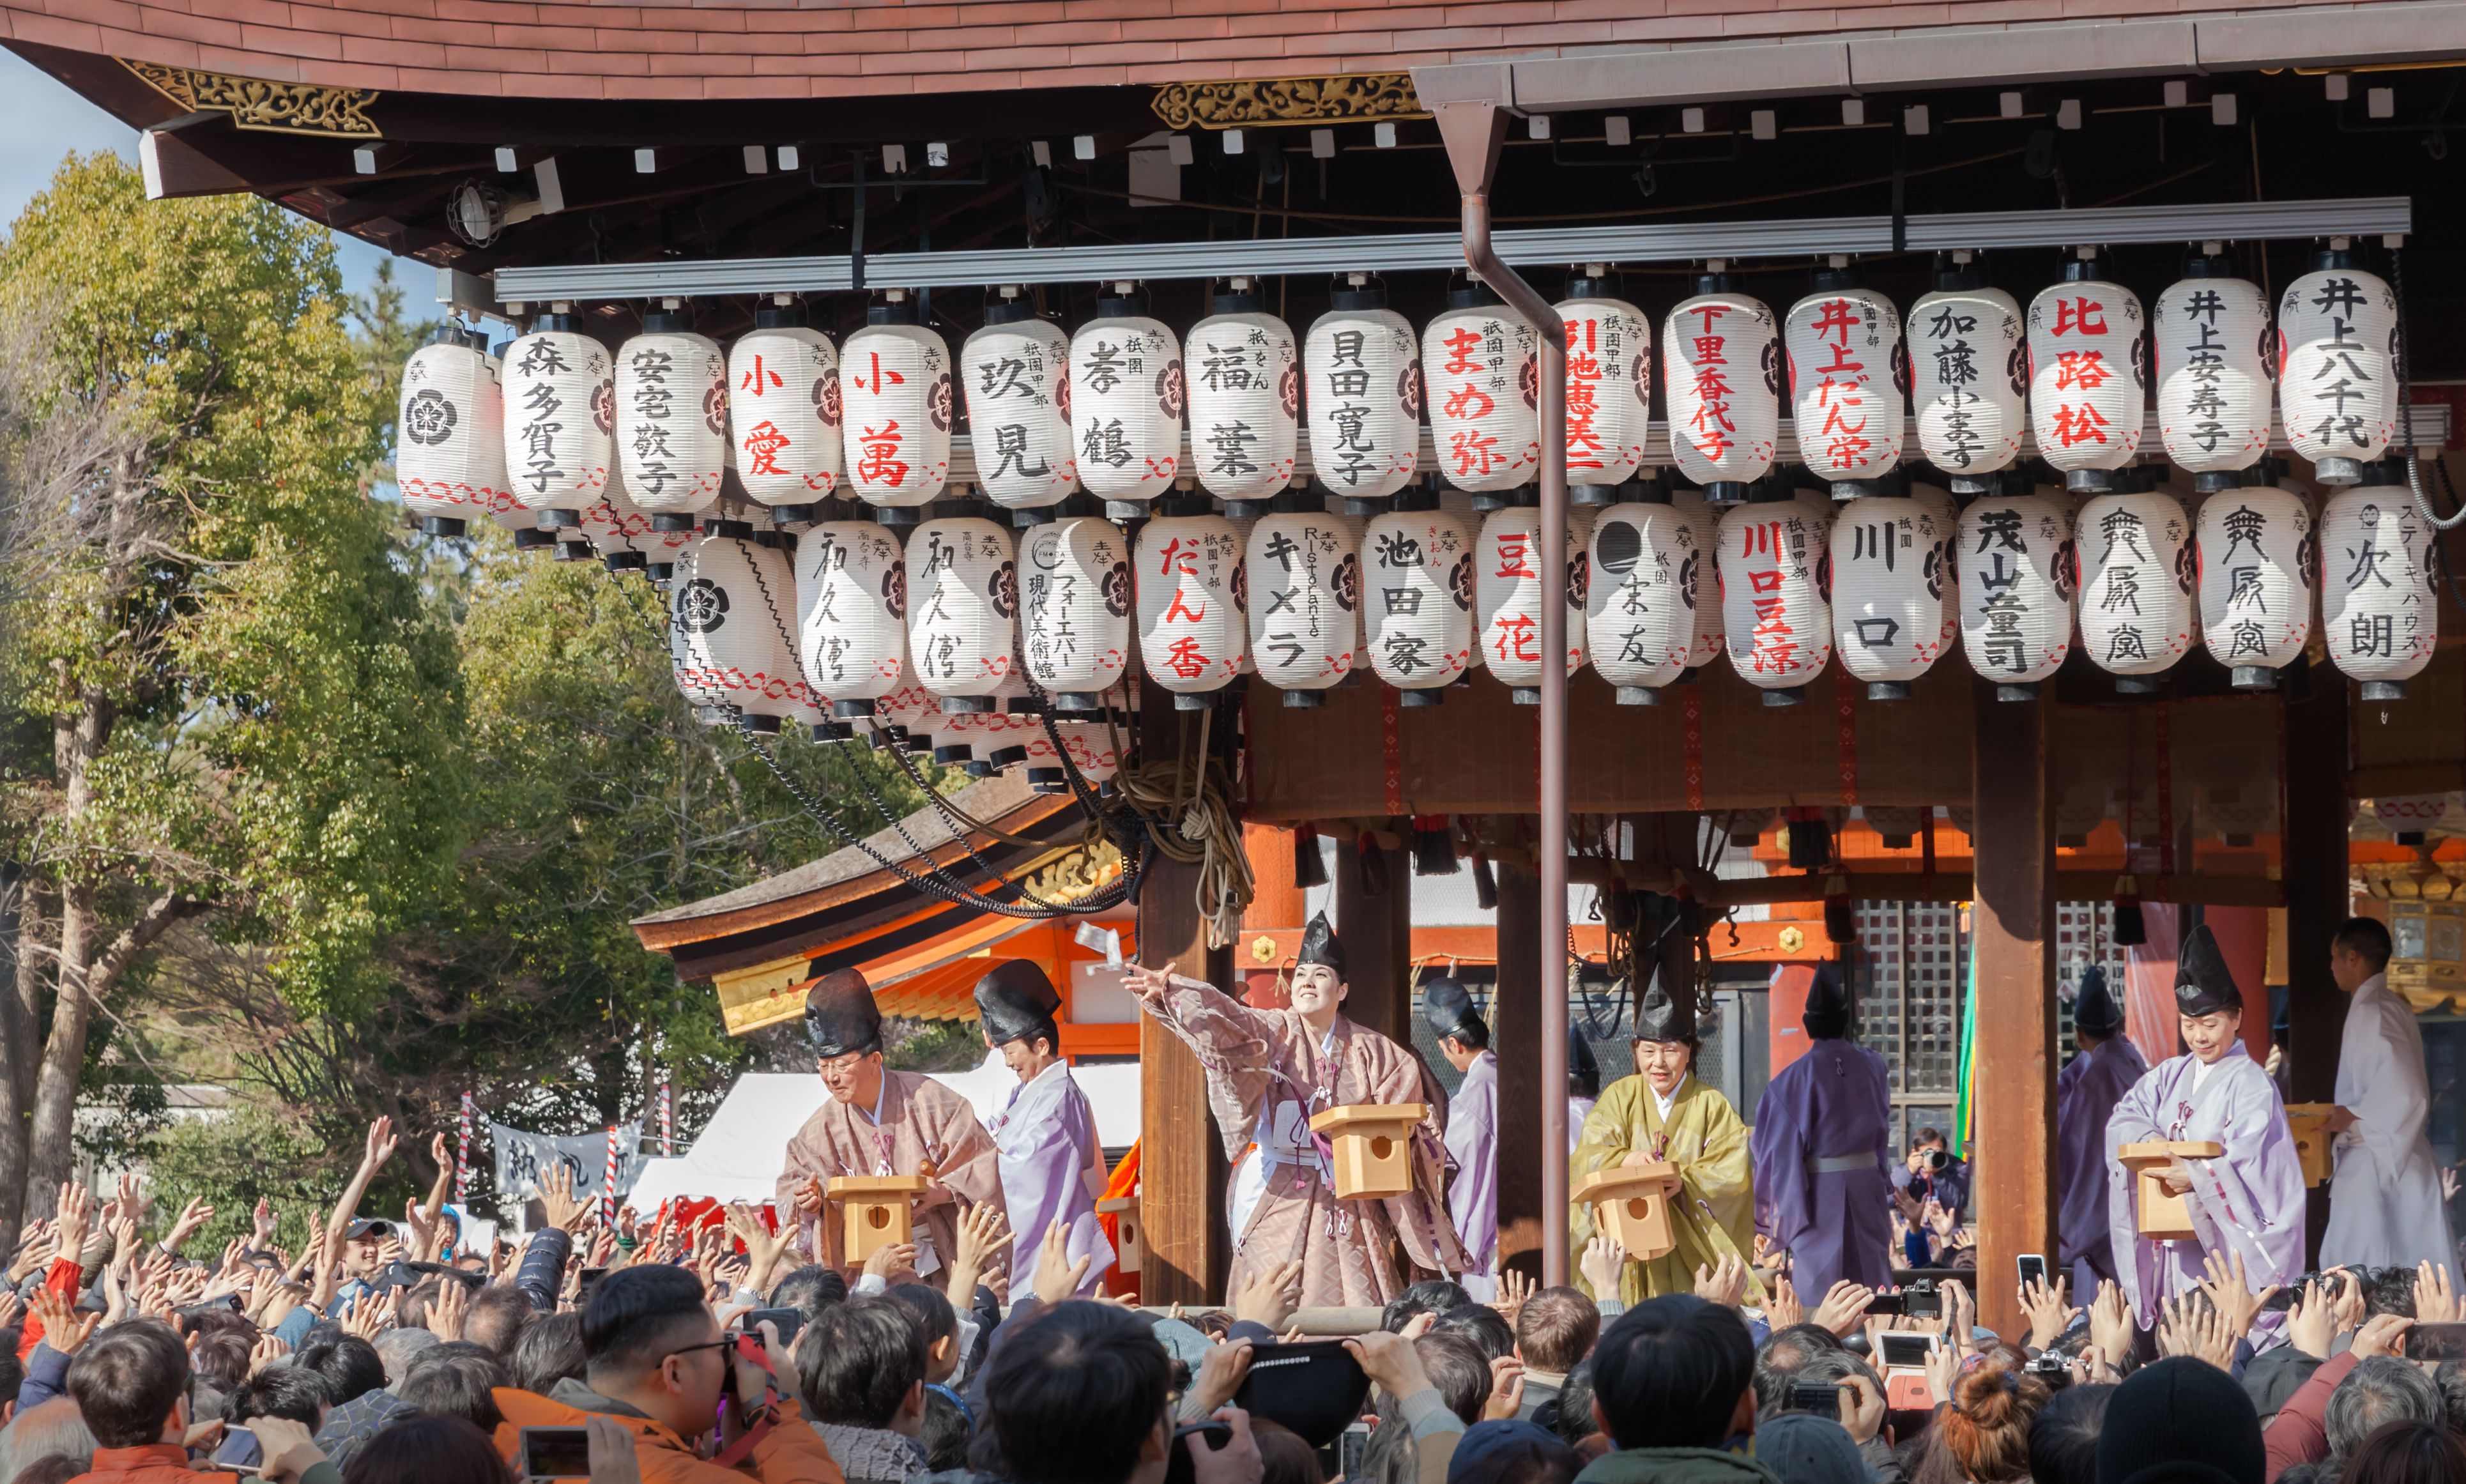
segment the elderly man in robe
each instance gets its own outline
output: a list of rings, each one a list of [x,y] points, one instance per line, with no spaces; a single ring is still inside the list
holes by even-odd
[[[2239,1039],[2244,1001],[2208,928],[2204,924],[2186,938],[2179,952],[2175,991],[2179,1030],[2189,1052],[2161,1062],[2119,1099],[2109,1117],[2105,1139],[2112,1245],[2119,1285],[2141,1328],[2154,1328],[2163,1301],[2202,1280],[2210,1251],[2238,1258],[2253,1292],[2289,1284],[2304,1270],[2305,1195],[2298,1152],[2276,1089]],[[2136,1177],[2121,1161],[2123,1147],[2155,1141],[2218,1143],[2224,1150],[2218,1158],[2177,1158],[2163,1178],[2169,1190],[2183,1197],[2195,1236],[2190,1240],[2154,1240],[2141,1237]],[[2264,1315],[2259,1324],[2274,1328],[2276,1316]]]
[[[1476,1302],[1489,1302],[1496,1296],[1498,1249],[1496,1140],[1497,1058],[1490,1047],[1490,1033],[1463,984],[1451,978],[1433,978],[1423,982],[1423,1017],[1438,1040],[1440,1051],[1463,1078],[1447,1108],[1444,1144],[1456,1171],[1447,1190],[1448,1206],[1468,1266],[1459,1280]]]
[[[839,1177],[924,1175],[929,1187],[911,1201],[915,1273],[929,1284],[947,1286],[949,1263],[957,1255],[956,1223],[963,1209],[982,1203],[1002,1208],[997,1149],[962,1095],[922,1074],[885,1068],[881,1037],[882,1017],[861,972],[841,968],[815,982],[806,999],[805,1024],[829,1098],[790,1139],[777,1187],[777,1209],[796,1213],[796,1248],[855,1279],[857,1269],[842,1258],[841,1204],[827,1198],[828,1181]]]
[[[2107,1124],[2117,1103],[2149,1069],[2138,1047],[2123,1034],[2124,1017],[2109,992],[2102,969],[2093,965],[2083,971],[2074,1001],[2074,1033],[2080,1050],[2059,1074],[2056,1085],[2060,1263],[2073,1270],[2071,1293],[2084,1304],[2098,1292],[2098,1283],[2117,1279],[2109,1211],[2110,1190],[2104,1161]]]
[[[1811,1048],[1772,1078],[1760,1103],[1750,1144],[1758,1231],[1792,1254],[1792,1283],[1801,1294],[1825,1294],[1843,1278],[1878,1290],[1891,1282],[1892,1193],[1887,1172],[1891,1139],[1889,1073],[1880,1056],[1845,1040],[1852,1014],[1835,963],[1820,965],[1802,1018]]]
[[[1033,1273],[1047,1230],[1057,1221],[1065,1228],[1068,1259],[1087,1258],[1088,1266],[1076,1291],[1083,1296],[1093,1294],[1116,1255],[1096,1218],[1095,1202],[1108,1177],[1089,1104],[1058,1052],[1059,1030],[1053,1018],[1062,1001],[1042,968],[1030,960],[1016,959],[1003,962],[980,978],[975,989],[983,1038],[1020,1081],[1005,1093],[988,1128],[998,1152],[999,1181],[1008,1219],[1015,1225],[1011,1272]]]
[[[1409,1049],[1342,1016],[1346,989],[1342,946],[1321,913],[1310,923],[1298,953],[1288,1009],[1257,1010],[1199,980],[1136,965],[1125,977],[1146,1012],[1191,1046],[1205,1071],[1210,1105],[1229,1159],[1239,1161],[1230,1206],[1235,1250],[1225,1287],[1233,1293],[1297,1265],[1300,1307],[1381,1306],[1401,1295],[1413,1277],[1399,1271],[1390,1250],[1400,1243],[1406,1262],[1428,1276],[1462,1274],[1468,1263],[1444,1203],[1439,1089]],[[1340,1201],[1334,1195],[1331,1147],[1308,1127],[1312,1116],[1337,1106],[1418,1103],[1432,1110],[1411,1140],[1412,1190],[1377,1200]]]
[[[2320,1267],[2384,1267],[2453,1262],[2453,1251],[2437,1160],[2424,1134],[2431,1102],[2421,1031],[2408,1003],[2389,989],[2385,977],[2392,944],[2386,926],[2371,918],[2354,916],[2342,925],[2331,945],[2331,970],[2338,986],[2351,997],[2343,1029],[2336,1086],[2338,1109],[2326,1128],[2335,1135],[2329,1223],[2320,1245]]]
[[[1617,1293],[1593,1295],[1632,1304],[1666,1294],[1693,1293],[1697,1269],[1714,1270],[1725,1256],[1752,1269],[1755,1227],[1747,1130],[1726,1096],[1698,1080],[1692,1068],[1702,1045],[1692,1013],[1676,1003],[1657,977],[1639,1009],[1631,1043],[1638,1073],[1610,1084],[1587,1116],[1570,1168],[1571,1190],[1587,1176],[1612,1167],[1637,1167],[1666,1161],[1676,1169],[1682,1188],[1671,1200],[1673,1250],[1648,1260],[1632,1254],[1623,1267]],[[1577,1267],[1596,1230],[1594,1208],[1578,1203],[1570,1213],[1571,1266]],[[1749,1275],[1748,1302],[1760,1303],[1761,1284]]]

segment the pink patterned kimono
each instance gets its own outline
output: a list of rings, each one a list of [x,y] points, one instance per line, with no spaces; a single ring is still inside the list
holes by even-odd
[[[1444,1202],[1443,1093],[1414,1055],[1394,1042],[1339,1016],[1322,1040],[1296,1010],[1253,1010],[1209,985],[1176,976],[1159,1021],[1193,1048],[1206,1071],[1209,1102],[1234,1173],[1235,1249],[1226,1290],[1237,1293],[1256,1274],[1294,1259],[1303,1262],[1302,1306],[1383,1306],[1408,1286],[1390,1262],[1391,1239],[1401,1239],[1408,1262],[1432,1273],[1461,1274],[1468,1263]],[[1423,1102],[1432,1109],[1413,1139],[1414,1190],[1404,1196],[1346,1203],[1334,1198],[1329,1152],[1307,1128],[1310,1117],[1333,1106]]]
[[[948,1265],[956,1255],[956,1221],[963,1204],[1003,1204],[996,1147],[964,1096],[922,1074],[885,1068],[878,1126],[870,1113],[827,1098],[787,1144],[785,1168],[776,1184],[776,1208],[782,1220],[797,1223],[793,1248],[839,1270],[853,1283],[859,1270],[841,1260],[840,1203],[827,1201],[819,1213],[800,1213],[794,1204],[795,1189],[808,1178],[819,1180],[825,1190],[836,1176],[917,1175],[930,1159],[937,1172],[937,1187],[914,1199],[910,1208],[919,1276],[937,1289],[948,1284]],[[953,1295],[953,1303],[966,1304],[967,1295]]]

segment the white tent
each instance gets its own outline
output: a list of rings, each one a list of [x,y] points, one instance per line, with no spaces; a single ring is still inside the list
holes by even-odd
[[[736,1082],[695,1143],[679,1158],[652,1158],[625,1200],[638,1211],[648,1213],[663,1202],[679,1198],[706,1198],[757,1204],[774,1198],[777,1179],[784,1170],[786,1143],[829,1096],[819,1076],[812,1073],[749,1073]],[[1071,1074],[1092,1105],[1100,1143],[1109,1148],[1124,1147],[1137,1139],[1140,1124],[1140,1068],[1135,1062],[1075,1067]],[[969,1099],[980,1119],[989,1117],[1003,1091],[1017,1081],[995,1052],[975,1071],[928,1074]]]

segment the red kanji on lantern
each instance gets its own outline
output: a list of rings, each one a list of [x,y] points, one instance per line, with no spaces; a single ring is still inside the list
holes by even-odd
[[[1494,410],[1494,399],[1469,384],[1457,388],[1443,406],[1443,414],[1449,418],[1481,417],[1489,415]],[[1473,405],[1477,398],[1478,406]]]
[[[2112,373],[2104,363],[2100,349],[2076,352],[2069,351],[2059,353],[2054,385],[2056,390],[2071,388],[2095,389],[2102,385]]]
[[[2107,333],[2107,326],[2102,317],[2104,304],[2084,298],[2055,301],[2056,323],[2051,333],[2058,336],[2074,331],[2087,335],[2103,335]]]
[[[1468,429],[1451,433],[1450,453],[1459,475],[1487,474],[1501,461],[1496,452],[1498,439]]]
[[[762,475],[785,473],[775,463],[775,456],[790,446],[791,439],[770,420],[766,419],[749,431],[742,449],[751,460],[751,467],[746,472]]]
[[[1470,326],[1459,328],[1447,336],[1444,344],[1451,355],[1444,370],[1452,375],[1483,371],[1487,369],[1481,362],[1472,358],[1472,354],[1482,344],[1482,336]]]
[[[904,385],[907,378],[898,370],[882,368],[880,352],[871,352],[868,357],[871,370],[871,377],[858,376],[851,378],[860,389],[878,394],[887,390],[889,386]]]
[[[1531,647],[1537,620],[1529,614],[1513,613],[1500,615],[1495,620],[1497,635],[1492,647],[1501,660],[1527,663],[1538,663],[1540,654]]]
[[[904,440],[898,421],[893,418],[879,429],[865,428],[858,435],[863,454],[856,470],[859,478],[869,483],[896,486],[905,481],[909,466],[899,458]]]
[[[1498,577],[1536,577],[1537,573],[1531,568],[1529,537],[1523,531],[1502,532],[1497,544],[1499,566],[1494,575]]]
[[[2108,419],[2093,405],[2084,403],[2079,405],[2062,404],[2057,407],[2054,416],[2054,428],[2058,441],[2066,448],[2086,440],[2106,441],[2105,435],[2097,430],[2108,426]]]
[[[784,379],[776,372],[766,369],[762,356],[758,353],[753,357],[753,365],[740,380],[740,389],[759,398],[769,389],[784,387]],[[760,472],[777,472],[773,469]]]
[[[1194,638],[1186,636],[1175,641],[1164,663],[1178,678],[1186,680],[1197,679],[1208,669],[1211,663],[1199,650],[1199,641]]]
[[[1184,592],[1177,587],[1170,603],[1160,621],[1169,623],[1177,618],[1185,621],[1196,623],[1202,621],[1205,615],[1204,603],[1196,612],[1186,605]]]
[[[1159,573],[1166,575],[1177,573],[1183,575],[1197,575],[1197,544],[1185,546],[1177,535],[1160,550]]]

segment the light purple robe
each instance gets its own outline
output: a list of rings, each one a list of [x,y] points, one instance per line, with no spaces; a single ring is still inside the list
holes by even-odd
[[[1873,1288],[1890,1283],[1893,1239],[1891,1188],[1885,1169],[1890,1156],[1890,1076],[1879,1055],[1844,1040],[1815,1040],[1807,1052],[1773,1078],[1759,1104],[1751,1144],[1758,1231],[1792,1253],[1792,1280],[1799,1293],[1822,1295],[1843,1277]],[[1852,1167],[1818,1170],[1817,1161]]]
[[[1056,1063],[1029,1083],[1013,1086],[988,1126],[998,1154],[998,1169],[1007,1215],[1015,1236],[1010,1272],[1028,1275],[1036,1270],[1040,1248],[1051,1222],[1062,1221],[1068,1235],[1066,1250],[1072,1260],[1087,1254],[1091,1261],[1078,1293],[1091,1294],[1116,1257],[1096,1218],[1093,1189],[1100,1188],[1104,1171],[1090,1106],[1063,1063]]]
[[[2206,1250],[2239,1252],[2252,1289],[2289,1284],[2304,1269],[2305,1194],[2298,1153],[2276,1088],[2238,1041],[2217,1062],[2196,1092],[2193,1088],[2195,1058],[2187,1054],[2167,1059],[2141,1079],[2118,1101],[2108,1121],[2105,1145],[2110,1193],[2110,1232],[2121,1288],[2142,1328],[2154,1327],[2161,1300],[2192,1286],[2204,1273]],[[2138,1237],[2136,1180],[2119,1160],[2122,1147],[2155,1140],[2216,1142],[2226,1149],[2220,1158],[2188,1161],[2197,1178],[2186,1199],[2198,1241],[2156,1242]]]
[[[1457,1171],[1448,1187],[1447,1203],[1452,1222],[1466,1254],[1465,1286],[1471,1292],[1474,1277],[1494,1281],[1498,1245],[1496,1134],[1497,1060],[1493,1052],[1483,1050],[1466,1070],[1460,1088],[1450,1099],[1443,1141]],[[1490,1294],[1474,1293],[1475,1300],[1486,1301]]]
[[[2085,1308],[2096,1293],[2098,1282],[2117,1278],[2110,1216],[2110,1187],[2105,1166],[2106,1132],[2114,1106],[2149,1069],[2137,1046],[2120,1034],[2076,1056],[2059,1074],[2056,1091],[2060,1252],[2057,1270],[2072,1270],[2072,1302]]]

